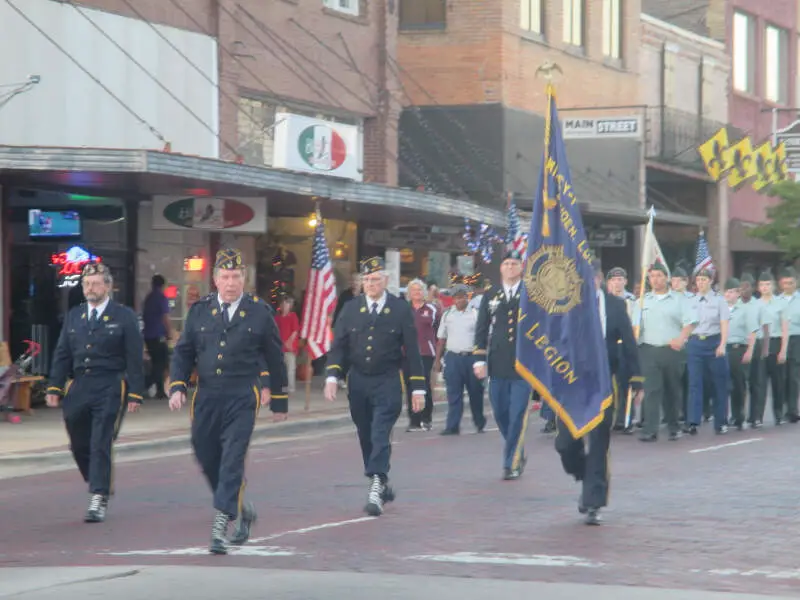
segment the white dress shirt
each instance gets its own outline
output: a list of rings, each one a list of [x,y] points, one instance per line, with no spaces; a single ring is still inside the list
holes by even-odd
[[[97,319],[99,320],[102,315],[107,307],[111,297],[107,297],[101,304],[97,305],[87,302],[87,319],[91,319],[91,313],[93,309],[97,309]]]
[[[228,321],[230,322],[235,314],[242,300],[243,295],[238,298],[238,299],[231,303],[227,310],[228,316]],[[221,308],[224,301],[218,293],[218,302]]]
[[[510,286],[503,285],[506,299],[509,303],[516,293],[518,289],[521,282],[519,280],[517,283]]]

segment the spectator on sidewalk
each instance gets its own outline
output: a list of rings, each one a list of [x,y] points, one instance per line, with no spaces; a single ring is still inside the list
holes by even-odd
[[[151,368],[146,385],[148,389],[155,385],[155,399],[166,400],[167,396],[164,386],[164,381],[169,361],[169,352],[168,343],[171,333],[171,326],[169,318],[170,307],[163,290],[166,282],[163,276],[157,274],[152,277],[151,284],[151,290],[145,299],[142,313],[144,342],[151,362]]]
[[[280,311],[275,318],[280,334],[283,346],[284,358],[287,371],[288,383],[288,390],[291,394],[295,391],[297,366],[296,360],[299,344],[299,340],[300,326],[298,317],[294,310],[294,298],[288,295],[282,297],[280,304]]]
[[[411,372],[406,364],[405,369],[406,389],[409,420],[408,432],[429,431],[432,427],[433,400],[431,378],[436,350],[436,337],[441,311],[435,306],[427,302],[425,298],[426,287],[424,282],[419,279],[413,279],[407,286],[408,298],[411,306],[418,338],[419,351],[422,359],[426,396],[424,409],[420,412],[413,412],[412,407],[412,397]]]

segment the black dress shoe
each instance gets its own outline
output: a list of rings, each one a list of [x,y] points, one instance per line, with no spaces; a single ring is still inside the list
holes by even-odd
[[[247,502],[243,505],[241,513],[235,525],[234,531],[230,539],[230,544],[235,545],[242,545],[247,542],[250,536],[251,528],[257,519],[257,514],[252,503]]]

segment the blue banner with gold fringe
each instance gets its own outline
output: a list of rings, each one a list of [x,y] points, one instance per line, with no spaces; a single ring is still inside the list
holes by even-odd
[[[572,183],[552,83],[547,89],[548,108],[546,118],[544,152],[537,196],[534,203],[523,282],[518,323],[516,370],[531,384],[576,439],[582,437],[602,421],[604,410],[614,401],[605,340],[599,314],[592,262],[593,258],[586,235]]]

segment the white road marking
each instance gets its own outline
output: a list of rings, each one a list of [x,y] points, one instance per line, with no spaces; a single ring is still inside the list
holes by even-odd
[[[704,448],[689,450],[689,453],[699,453],[719,450],[724,448],[733,447],[756,442],[763,441],[764,438],[752,438],[729,443],[712,446]]]
[[[421,555],[405,557],[409,560],[414,560],[468,564],[488,564],[518,566],[565,567],[580,567],[597,568],[606,566],[602,563],[596,563],[584,558],[569,556],[530,555],[512,554],[490,553],[457,552],[459,553],[436,555]]]
[[[282,532],[259,538],[252,538],[247,544],[255,544],[291,535],[300,535],[316,531],[369,521],[376,520],[378,517],[361,517],[359,518],[336,522],[331,522],[299,529]],[[134,551],[99,553],[104,555],[117,556],[185,556],[204,555],[208,554],[208,547],[191,547],[176,549],[161,549]],[[247,545],[238,547],[232,545],[229,549],[231,555],[272,557],[281,556],[294,556],[300,554],[292,549],[270,546]]]
[[[102,553],[103,555],[119,556],[204,556],[209,554],[208,547],[189,547],[191,548],[173,549],[163,549],[136,551]],[[229,546],[229,555],[271,557],[279,557],[294,556],[299,554],[292,549],[273,546]]]
[[[710,575],[725,576],[734,576],[749,577],[758,576],[765,577],[769,579],[791,579],[800,580],[800,570],[796,569],[786,569],[782,570],[765,567],[756,569],[746,570],[739,570],[734,568],[720,569],[715,569],[704,571],[696,569],[692,570],[692,573],[701,573]]]

